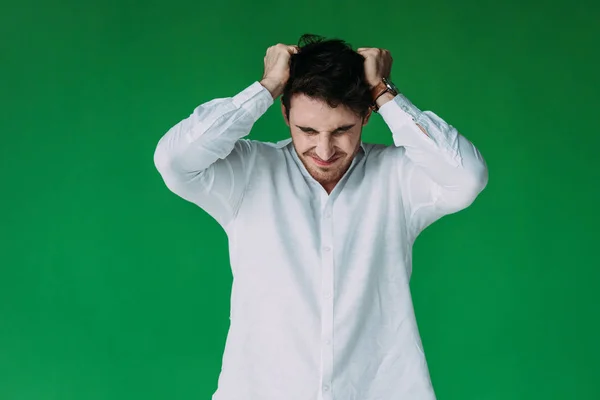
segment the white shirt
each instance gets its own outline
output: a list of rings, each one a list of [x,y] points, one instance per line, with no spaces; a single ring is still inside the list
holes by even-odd
[[[420,111],[401,93],[378,110],[393,134],[394,146],[363,143],[351,166],[330,195],[308,174],[289,139],[275,144],[243,139],[274,101],[270,93],[257,81],[233,97],[213,99],[197,107],[190,116],[172,127],[157,144],[154,161],[168,188],[179,196],[198,205],[218,221],[228,235],[232,278],[230,325],[214,400],[429,400],[435,398],[415,318],[409,287],[412,264],[412,245],[420,231],[440,217],[469,206],[487,183],[487,168],[478,150],[454,128],[431,111]],[[425,127],[427,136],[416,124]]]

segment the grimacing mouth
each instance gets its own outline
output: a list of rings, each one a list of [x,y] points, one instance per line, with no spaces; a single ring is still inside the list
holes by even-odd
[[[321,162],[326,163],[330,163],[339,159],[340,158],[341,158],[346,154],[341,154],[337,153],[331,158],[328,160],[324,160],[319,157],[316,154],[312,153],[308,153],[307,156],[315,159]]]

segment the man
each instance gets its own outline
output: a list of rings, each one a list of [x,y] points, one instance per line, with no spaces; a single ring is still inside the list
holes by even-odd
[[[218,221],[228,235],[233,278],[230,324],[219,382],[212,400],[435,400],[415,318],[409,288],[412,265],[412,245],[421,230],[442,216],[468,207],[487,184],[487,168],[478,150],[454,128],[432,112],[419,110],[389,82],[392,60],[389,51],[370,47],[354,50],[342,40],[328,40],[312,35],[303,35],[297,47],[278,44],[266,50],[263,78],[232,97],[215,99],[198,106],[191,115],[171,128],[158,143],[154,162],[170,191],[201,207]],[[274,144],[245,139],[254,123],[280,97],[283,116],[292,138]],[[374,111],[380,113],[392,133],[394,146],[363,143],[360,133]]]

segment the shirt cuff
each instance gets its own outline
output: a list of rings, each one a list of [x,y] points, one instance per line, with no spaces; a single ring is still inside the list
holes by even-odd
[[[458,132],[452,127],[448,125],[435,114],[427,111],[422,111],[414,105],[405,96],[398,94],[394,99],[384,104],[380,109],[380,113],[392,132],[394,144],[398,147],[403,146],[418,147],[425,146],[442,154],[446,157],[449,163],[454,166],[458,166],[462,164],[462,160],[458,148]],[[423,132],[418,125],[423,127],[427,133]]]
[[[261,117],[274,102],[272,95],[266,88],[257,81],[256,81],[233,97],[232,101],[235,106],[239,108],[242,108],[252,115],[255,122]]]
[[[413,145],[417,145],[424,142],[431,142],[431,138],[420,129],[417,123],[422,111],[415,106],[402,94],[399,94],[391,100],[382,105],[378,111],[392,132],[395,146]]]
[[[419,109],[406,97],[400,93],[395,96],[393,100],[386,103],[382,106],[379,109],[380,114],[389,114],[395,111],[389,110],[394,108],[393,106],[394,104],[400,107],[403,112],[412,118],[416,122],[422,111]],[[395,103],[390,106],[387,106],[393,102]]]

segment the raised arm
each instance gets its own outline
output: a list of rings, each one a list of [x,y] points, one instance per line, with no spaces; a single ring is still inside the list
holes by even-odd
[[[409,232],[413,240],[426,227],[441,216],[459,211],[470,205],[487,184],[488,178],[488,170],[486,164],[478,150],[452,126],[431,111],[422,111],[415,106],[401,93],[394,96],[389,91],[375,99],[379,112],[392,132],[395,146],[394,151],[397,162],[396,170],[402,190],[403,202],[406,208]],[[371,88],[377,87],[383,77],[389,77],[393,60],[388,50],[376,48],[360,48],[356,51],[364,57],[365,78]]]
[[[404,96],[400,94],[381,105],[379,112],[392,132],[397,154],[398,165],[397,170],[404,194],[404,202],[408,207],[408,218],[415,237],[424,228],[443,215],[454,213],[468,207],[485,187],[488,181],[488,171],[486,163],[476,147],[453,127],[431,111],[421,111]]]
[[[278,44],[268,48],[265,58],[265,72],[261,81],[254,83],[233,97],[215,99],[198,106],[189,117],[181,121],[171,128],[159,141],[154,154],[154,163],[168,188],[177,195],[201,207],[212,216],[224,227],[235,217],[249,179],[256,154],[255,146],[251,140],[241,139],[249,134],[253,125],[266,111],[280,93],[289,76],[289,61],[291,54],[297,51],[297,47]]]
[[[202,208],[224,226],[233,218],[243,194],[251,169],[254,151],[252,141],[240,139],[248,135],[255,122],[274,101],[268,92],[257,81],[233,97],[214,99],[197,107],[190,116],[169,129],[159,141],[154,154],[154,162],[166,185],[172,192]]]

